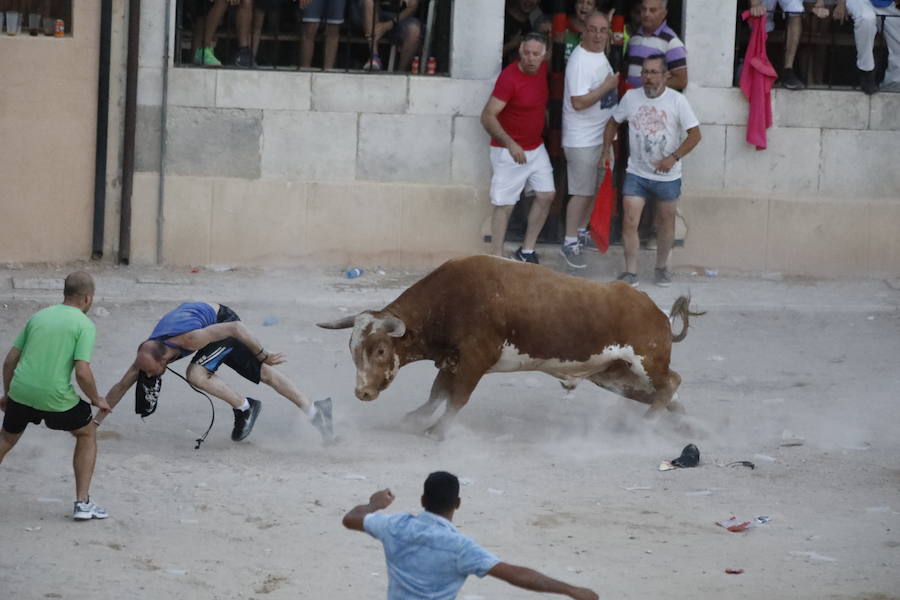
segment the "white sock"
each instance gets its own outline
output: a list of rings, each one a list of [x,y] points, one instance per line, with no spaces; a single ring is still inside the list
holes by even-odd
[[[310,403],[310,407],[307,413],[308,419],[313,420],[314,419],[318,411],[314,403]]]
[[[239,408],[238,406],[238,410],[245,411],[249,410],[250,406],[249,402],[247,398],[245,398],[243,403]]]
[[[534,249],[530,250],[523,249],[521,250],[522,254],[532,254],[536,251]]]
[[[588,230],[587,228],[578,228],[577,231],[579,235],[582,235],[587,234]]]
[[[567,245],[572,245],[577,244],[579,238],[575,237],[565,236],[565,239],[564,244]]]

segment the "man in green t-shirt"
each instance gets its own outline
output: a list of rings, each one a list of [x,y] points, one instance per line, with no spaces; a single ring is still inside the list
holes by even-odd
[[[43,420],[49,429],[72,432],[76,440],[73,462],[76,490],[73,518],[77,520],[102,519],[107,517],[107,512],[89,499],[89,487],[96,460],[96,435],[97,423],[93,420],[91,405],[98,407],[104,413],[110,410],[106,400],[98,394],[90,364],[96,333],[95,325],[86,315],[92,304],[94,293],[94,281],[87,272],[75,272],[66,277],[64,285],[64,303],[41,310],[31,317],[17,337],[3,364],[4,393],[0,400],[0,409],[5,413],[0,431],[0,463],[19,439],[29,423],[40,424]],[[79,397],[70,382],[73,369],[80,389],[92,401],[90,405]]]

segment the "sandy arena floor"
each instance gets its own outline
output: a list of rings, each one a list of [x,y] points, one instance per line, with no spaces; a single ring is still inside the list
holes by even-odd
[[[0,468],[0,599],[384,599],[387,580],[380,544],[340,526],[341,515],[379,488],[390,487],[398,498],[391,510],[417,512],[422,480],[432,470],[450,470],[463,480],[457,526],[502,558],[599,591],[601,598],[734,599],[808,598],[886,600],[900,597],[900,285],[880,280],[824,281],[679,275],[671,289],[642,286],[666,310],[676,295],[690,287],[694,307],[708,311],[674,349],[672,365],[683,377],[680,397],[688,416],[645,421],[642,407],[584,383],[568,398],[556,380],[536,372],[486,376],[444,443],[435,442],[398,424],[403,414],[424,402],[436,369],[428,362],[407,366],[375,403],[363,404],[353,397],[354,368],[347,348],[349,332],[319,330],[313,323],[385,304],[423,273],[372,269],[355,281],[321,269],[223,272],[92,267],[99,286],[92,317],[99,328],[94,368],[102,394],[121,375],[158,318],[182,299],[221,301],[233,307],[270,349],[287,352],[285,371],[314,399],[332,395],[340,443],[327,449],[294,405],[229,373],[228,382],[265,403],[255,431],[243,444],[230,442],[231,410],[217,401],[215,427],[200,451],[192,447],[209,422],[209,403],[176,378],[166,376],[158,412],[142,422],[134,413],[131,392],[103,426],[92,494],[112,515],[104,522],[75,523],[70,518],[73,492],[70,437],[32,427]],[[0,345],[4,354],[30,313],[59,300],[60,291],[35,289],[65,275],[71,267],[0,269]],[[464,600],[539,597],[492,579],[470,578],[459,596]],[[692,441],[703,455],[699,468],[659,472],[659,462],[676,456]],[[730,533],[714,523],[732,516],[749,519],[764,515],[772,520],[741,533]],[[756,469],[725,465],[750,460]],[[802,445],[785,445],[785,438],[802,438]]]

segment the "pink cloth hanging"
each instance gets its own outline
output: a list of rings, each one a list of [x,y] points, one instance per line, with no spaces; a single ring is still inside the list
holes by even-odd
[[[772,125],[771,89],[778,75],[766,55],[766,43],[765,16],[753,17],[748,9],[742,13],[742,19],[749,22],[751,29],[750,41],[746,52],[740,78],[740,88],[749,102],[746,139],[748,143],[755,145],[758,151],[767,148],[766,129]]]

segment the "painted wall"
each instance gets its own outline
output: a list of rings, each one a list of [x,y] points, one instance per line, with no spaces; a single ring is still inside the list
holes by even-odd
[[[92,229],[99,37],[99,2],[74,2],[73,35],[59,39],[55,37],[0,34],[0,260],[21,262],[66,261],[90,258]]]

